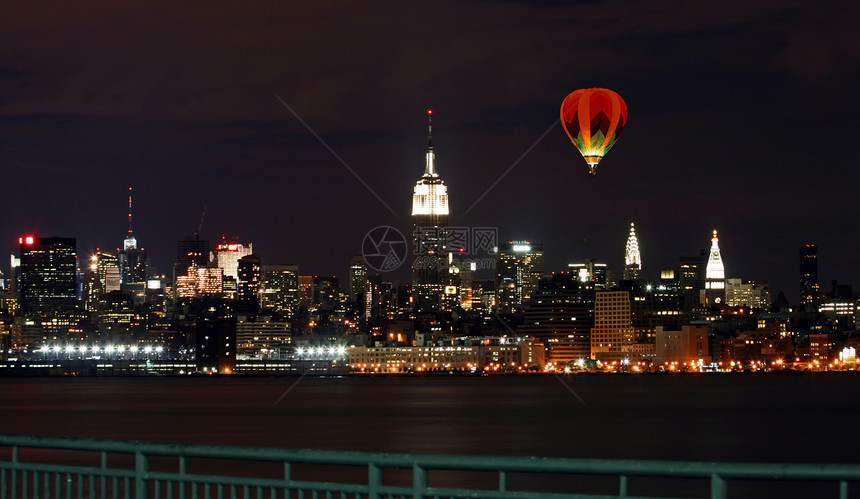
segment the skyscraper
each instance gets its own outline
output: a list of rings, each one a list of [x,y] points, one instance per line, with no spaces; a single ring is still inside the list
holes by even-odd
[[[142,283],[146,281],[146,254],[145,250],[139,248],[137,241],[134,235],[132,221],[132,186],[127,189],[129,194],[128,201],[128,214],[127,218],[128,224],[127,234],[123,242],[123,248],[118,251],[118,264],[120,272],[120,280],[122,284]]]
[[[820,295],[820,287],[818,281],[818,265],[817,246],[813,244],[806,244],[799,247],[800,296],[800,305],[810,305],[815,303]]]
[[[238,263],[240,259],[253,253],[251,243],[246,244],[235,241],[230,241],[223,237],[222,240],[215,248],[211,255],[212,261],[219,267],[223,269],[223,273],[225,280],[230,277],[234,280],[238,279]]]
[[[511,241],[499,245],[496,257],[496,304],[498,312],[506,314],[512,314],[520,310],[525,302],[529,300],[535,291],[543,273],[543,244],[533,244],[528,241]]]
[[[237,300],[242,302],[251,303],[259,307],[259,298],[258,294],[260,289],[262,277],[262,268],[260,256],[256,254],[243,256],[238,262],[237,267]]]
[[[447,187],[436,171],[435,156],[432,144],[432,111],[428,111],[428,148],[425,158],[425,169],[421,178],[417,181],[413,191],[412,213],[414,245],[414,257],[412,271],[412,289],[416,312],[440,312],[443,292],[449,280],[447,237],[449,210]]]
[[[623,280],[637,280],[641,278],[641,257],[638,240],[635,231],[635,227],[633,222],[630,223],[630,232],[627,240],[625,252],[625,264],[623,272]]]
[[[177,259],[174,266],[175,276],[187,275],[190,267],[196,267],[194,268],[204,267],[208,264],[210,252],[209,249],[209,241],[200,239],[198,234],[178,241],[177,248]]]
[[[702,294],[702,305],[711,306],[723,304],[725,300],[725,271],[719,247],[719,241],[716,230],[713,230],[712,243],[705,272],[705,288]]]
[[[76,239],[72,238],[23,236],[19,238],[20,265],[16,270],[19,278],[18,287],[19,310],[24,314],[42,315],[54,313],[58,311],[74,309],[77,303],[76,246]]]
[[[261,273],[262,277],[261,296],[261,307],[291,316],[295,315],[299,302],[298,265],[263,265]]]
[[[365,292],[367,287],[368,271],[368,267],[366,262],[364,256],[359,254],[353,256],[350,266],[349,281],[349,300],[354,303],[357,302],[363,305],[365,300]]]

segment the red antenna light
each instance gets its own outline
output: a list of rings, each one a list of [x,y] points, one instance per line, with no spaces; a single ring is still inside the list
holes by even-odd
[[[428,115],[432,115],[432,109],[428,109],[427,113]]]

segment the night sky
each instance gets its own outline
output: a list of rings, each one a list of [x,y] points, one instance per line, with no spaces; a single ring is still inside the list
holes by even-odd
[[[343,274],[369,229],[390,224],[409,234],[412,186],[423,171],[427,108],[434,109],[433,136],[438,168],[450,191],[453,226],[498,227],[502,240],[523,239],[544,243],[548,272],[593,256],[621,269],[629,222],[636,221],[646,278],[709,246],[710,231],[718,228],[727,275],[771,285],[772,295],[783,289],[792,302],[798,297],[798,245],[818,244],[821,286],[827,291],[833,278],[860,288],[856,141],[860,103],[860,2],[631,0],[558,5],[554,2],[449,1],[425,2],[318,2],[301,7],[292,2],[18,2],[4,5],[0,23],[0,165],[4,180],[0,252],[16,253],[19,234],[76,237],[82,259],[98,247],[119,247],[125,234],[127,187],[135,188],[135,233],[159,270],[167,274],[176,254],[176,241],[195,232],[207,205],[201,236],[214,241],[225,234],[253,244],[265,264],[297,263],[303,274]],[[573,89],[604,86],[621,94],[629,109],[629,122],[594,178],[558,124],[464,218],[463,213],[558,120],[560,103]],[[280,96],[397,214],[397,218],[278,100]]]

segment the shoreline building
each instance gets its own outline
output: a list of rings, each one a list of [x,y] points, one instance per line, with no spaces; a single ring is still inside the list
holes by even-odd
[[[625,249],[625,264],[623,272],[623,280],[637,280],[641,279],[641,255],[637,236],[636,236],[634,223],[632,221],[630,225],[630,230]]]
[[[525,336],[534,337],[545,346],[546,360],[558,365],[563,365],[589,358],[591,350],[591,332],[594,325],[594,314],[595,292],[590,285],[579,282],[576,275],[568,272],[554,274],[541,280],[538,288],[525,308],[523,316],[523,323],[517,328],[517,332]]]
[[[616,290],[612,291],[599,291],[595,294],[593,327],[591,331],[591,359],[604,361],[643,360],[652,359],[654,354],[653,329],[649,321],[646,296],[635,290]]]
[[[412,289],[415,313],[433,313],[443,311],[443,293],[451,284],[449,267],[451,260],[447,245],[447,237],[449,217],[449,206],[447,188],[436,169],[435,154],[432,144],[432,111],[428,111],[428,147],[425,157],[425,171],[414,187],[412,201],[413,241]]]
[[[719,245],[719,241],[716,230],[713,230],[712,243],[705,271],[705,286],[701,295],[701,304],[707,306],[719,306],[724,304],[726,296],[725,289],[725,270],[721,256]]]

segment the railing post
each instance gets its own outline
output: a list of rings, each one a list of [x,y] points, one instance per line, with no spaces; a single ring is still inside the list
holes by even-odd
[[[380,467],[374,463],[368,463],[368,499],[380,499],[380,495],[379,490],[382,484],[382,471]]]
[[[711,499],[726,499],[727,495],[727,485],[725,479],[724,479],[715,473],[711,475]]]
[[[848,482],[844,480],[839,481],[840,486],[839,488],[840,492],[840,499],[848,499]]]
[[[628,477],[625,475],[621,475],[619,478],[619,497],[623,498],[627,497],[628,491],[627,493],[628,485]]]
[[[426,495],[428,483],[428,474],[426,469],[415,463],[413,466],[413,499],[423,499]]]
[[[135,499],[146,499],[147,495],[147,484],[145,481],[145,476],[148,472],[147,457],[142,451],[139,450],[135,452]]]
[[[11,498],[18,498],[17,491],[17,471],[19,454],[19,450],[18,446],[12,446],[12,458],[10,474],[11,476]]]
[[[506,471],[500,469],[499,474],[499,491],[504,493],[507,489],[507,478]]]
[[[101,490],[102,490],[101,494],[102,498],[107,497],[107,477],[104,471],[101,477]],[[106,451],[101,451],[101,469],[106,471],[108,467],[108,455]]]

